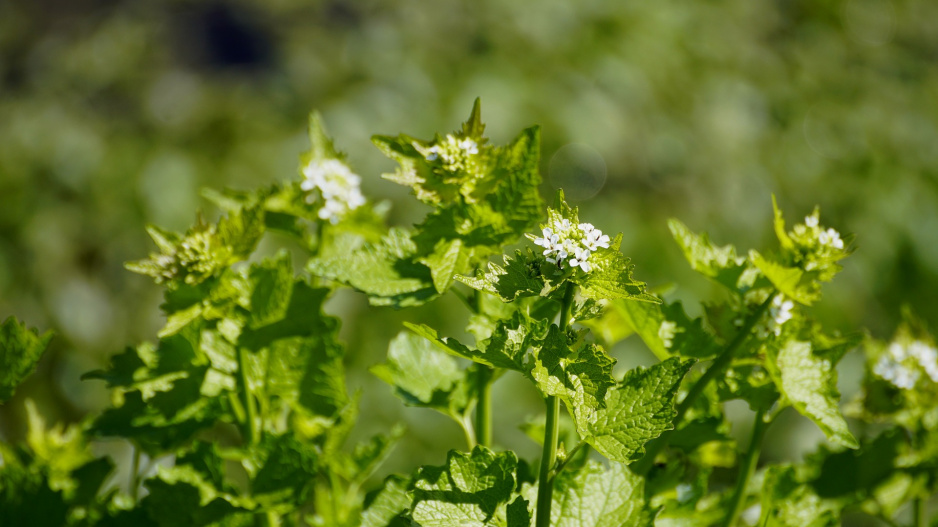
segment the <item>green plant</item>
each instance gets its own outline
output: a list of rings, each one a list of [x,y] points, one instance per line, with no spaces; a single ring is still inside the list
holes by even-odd
[[[773,217],[779,248],[740,255],[733,246],[716,246],[675,219],[668,225],[692,268],[724,288],[723,298],[703,305],[701,318],[691,318],[682,305],[649,293],[619,249],[621,239],[582,222],[561,191],[547,212],[538,193],[539,130],[530,127],[504,147],[488,144],[477,103],[460,131],[428,140],[377,135],[373,142],[400,167],[386,179],[409,186],[430,211],[413,228],[385,227],[384,206],[367,201],[343,154],[337,151],[315,114],[310,121],[311,150],[301,160],[302,179],[247,192],[205,192],[225,213],[216,223],[200,221],[185,233],[148,229],[160,252],[127,266],[164,286],[166,323],[157,342],[130,347],[84,378],[104,381],[113,393],[113,404],[78,427],[47,429],[31,402],[26,444],[0,446],[0,522],[4,525],[364,525],[724,525],[835,525],[849,508],[897,525],[897,512],[910,503],[914,527],[927,525],[927,502],[938,486],[938,352],[925,328],[911,316],[890,345],[825,330],[805,313],[851,251],[850,240],[821,225],[817,209],[789,231],[777,206]],[[375,306],[413,307],[451,293],[467,307],[466,344],[425,324],[411,323],[390,343],[387,361],[371,368],[407,405],[433,409],[453,419],[464,432],[467,451],[451,450],[444,463],[372,482],[371,477],[405,432],[400,427],[346,446],[357,419],[357,397],[347,392],[338,318],[326,314],[322,303],[343,286],[359,291]],[[543,449],[536,464],[493,446],[491,385],[505,374],[527,378],[545,399],[545,420],[530,427]],[[758,467],[761,445],[776,417],[789,407],[813,421],[831,442],[802,463]],[[50,341],[9,318],[0,330],[0,400],[7,400]],[[848,409],[860,421],[883,423],[878,434],[856,438],[840,410],[836,363],[862,340],[868,359],[862,394]],[[129,481],[120,485],[107,481],[115,462],[90,454],[89,441],[116,437],[134,446]],[[634,333],[660,361],[614,376],[609,347]],[[754,415],[749,442],[738,452],[724,408],[729,400],[745,400]],[[293,241],[295,250],[259,255],[259,240],[273,230]],[[736,467],[733,485],[715,486],[715,472]],[[141,468],[142,459],[165,460],[151,476]]]

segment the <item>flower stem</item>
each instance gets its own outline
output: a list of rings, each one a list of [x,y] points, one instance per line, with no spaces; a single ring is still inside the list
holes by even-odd
[[[749,446],[744,459],[740,467],[740,471],[735,490],[730,503],[729,511],[720,527],[731,527],[736,521],[742,511],[745,500],[747,486],[755,471],[766,430],[770,423],[765,421],[765,410],[761,409],[756,413]]]
[[[560,400],[555,396],[545,397],[546,415],[544,441],[538,479],[538,489],[536,511],[536,527],[549,527],[550,523],[553,484],[552,471],[556,461],[557,446],[559,433],[559,412]],[[565,333],[570,316],[570,311],[573,303],[574,287],[573,283],[567,283],[560,310],[559,329]]]
[[[678,405],[676,409],[676,415],[673,422],[676,430],[678,425],[710,382],[725,371],[734,357],[737,351],[748,338],[755,326],[769,307],[777,291],[773,290],[765,301],[756,308],[746,320],[734,338],[690,389],[685,397]],[[640,475],[646,475],[654,462],[655,457],[669,442],[673,430],[665,432],[655,440],[650,441],[646,447],[646,454],[638,461],[631,465],[633,472]]]
[[[476,377],[476,387],[478,400],[475,411],[475,435],[477,444],[485,446],[491,446],[492,438],[491,415],[491,393],[492,381],[494,374],[494,369],[488,366],[480,365]]]

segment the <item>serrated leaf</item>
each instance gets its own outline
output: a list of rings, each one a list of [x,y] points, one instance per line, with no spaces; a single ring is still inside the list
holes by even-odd
[[[575,399],[573,413],[580,436],[602,454],[613,461],[628,463],[640,457],[646,442],[673,428],[673,420],[675,416],[674,401],[682,379],[693,364],[693,360],[682,361],[676,358],[672,358],[646,369],[639,367],[627,372],[622,381],[611,387],[605,393],[604,406],[597,408]]]
[[[419,305],[437,296],[430,270],[427,266],[415,261],[416,247],[409,232],[393,227],[379,243],[367,243],[360,249],[349,254],[335,256],[328,258],[311,260],[307,268],[311,273],[343,283],[368,295],[370,303],[374,305],[385,305],[400,307]]]
[[[463,243],[459,238],[450,240],[440,240],[436,245],[433,252],[429,255],[418,260],[429,268],[434,287],[438,293],[443,294],[451,286],[457,273],[462,272],[467,265],[468,255],[463,249]]]
[[[831,441],[849,448],[858,448],[858,443],[855,437],[851,434],[838,406],[840,396],[836,386],[837,373],[830,361],[816,356],[813,352],[811,342],[787,340],[779,350],[770,349],[770,357],[767,363],[768,370],[772,375],[780,392],[788,403],[801,413],[816,423]]]
[[[567,337],[556,325],[552,325],[541,347],[535,353],[534,365],[530,373],[538,388],[547,396],[559,396],[569,406],[580,408],[590,407],[595,409],[604,405],[607,390],[616,384],[612,374],[612,367],[616,362],[595,344],[584,344],[577,347],[575,351],[568,346]]]
[[[589,261],[592,266],[590,272],[577,276],[574,280],[580,287],[580,293],[584,298],[598,300],[629,299],[635,301],[649,302],[656,304],[662,302],[658,298],[645,292],[645,284],[632,278],[632,271],[634,266],[630,264],[630,260],[621,254],[618,249],[621,242],[621,234],[614,239],[609,249],[600,249],[592,254]]]
[[[272,323],[281,319],[286,315],[293,287],[293,269],[289,254],[282,250],[274,259],[269,259],[258,265],[252,265],[248,272],[249,280],[251,284],[250,306],[248,320],[249,325],[254,328]]]
[[[251,486],[253,499],[266,508],[276,507],[286,512],[294,510],[305,502],[309,495],[320,461],[316,446],[310,443],[299,441],[292,432],[280,435],[265,435],[262,442],[258,447],[258,451],[262,453],[263,461],[252,480]]]
[[[806,273],[800,268],[785,266],[779,263],[768,260],[756,251],[752,250],[749,257],[752,262],[781,294],[804,305],[810,305],[821,296],[815,281],[806,279]]]
[[[515,486],[515,472],[518,463],[514,452],[496,453],[483,446],[476,446],[471,453],[448,452],[446,465],[439,467],[422,467],[415,473],[413,494],[414,500],[412,512],[414,520],[424,527],[449,527],[454,525],[477,526],[495,525],[496,513],[511,499]]]
[[[409,406],[431,407],[446,412],[455,405],[455,409],[464,409],[467,402],[459,393],[454,393],[458,388],[465,375],[455,360],[437,349],[432,343],[421,336],[408,332],[400,332],[390,344],[386,363],[373,366],[369,371],[396,389],[395,393]]]
[[[254,509],[254,504],[249,499],[220,491],[193,468],[187,465],[171,468],[160,467],[157,476],[146,481],[145,485],[150,493],[141,501],[141,505],[147,512],[149,517],[161,527],[175,527],[180,525],[201,526],[212,524],[230,516]]]
[[[395,525],[393,521],[397,519],[410,507],[411,499],[407,491],[408,481],[400,476],[392,475],[385,479],[381,488],[374,494],[367,496],[365,500],[365,507],[361,516],[361,527],[389,527]]]
[[[495,326],[490,337],[479,344],[479,349],[472,349],[449,337],[440,337],[435,330],[425,325],[403,323],[413,332],[436,344],[446,352],[490,367],[508,369],[525,373],[528,369],[526,361],[527,350],[538,343],[546,327],[546,322],[529,320],[521,312],[515,312],[511,318],[498,321]]]
[[[577,472],[563,472],[556,477],[551,510],[551,525],[557,527],[579,527],[583,526],[608,527],[630,526],[639,527],[652,525],[652,511],[648,508],[644,494],[644,478],[634,474],[623,464],[611,463],[608,468],[595,461],[589,461]]]
[[[746,259],[737,255],[735,247],[731,245],[717,246],[711,243],[706,232],[699,235],[692,232],[680,221],[672,218],[667,223],[675,240],[682,250],[692,269],[735,291],[745,285],[743,280],[746,269]]]
[[[13,317],[8,317],[0,326],[0,403],[4,402],[12,397],[17,386],[28,376],[32,373],[52,338],[51,331],[41,335],[37,331],[28,329],[25,324],[21,324]]]
[[[558,288],[559,283],[552,284],[544,278],[541,272],[542,259],[537,257],[530,250],[524,251],[515,251],[514,257],[504,255],[504,267],[490,262],[487,271],[480,270],[475,277],[456,276],[456,279],[475,289],[497,295],[505,302],[510,302],[519,297],[534,296],[545,296]]]
[[[615,310],[621,322],[626,324],[629,330],[636,332],[648,347],[659,359],[663,360],[673,355],[703,359],[707,359],[716,355],[722,349],[710,333],[704,329],[702,319],[690,319],[685,312],[681,303],[657,304],[617,300],[610,303],[610,310]]]

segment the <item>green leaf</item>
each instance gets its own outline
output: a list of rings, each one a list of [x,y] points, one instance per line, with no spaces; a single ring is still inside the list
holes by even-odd
[[[252,328],[264,326],[282,319],[286,315],[293,288],[293,267],[288,253],[282,251],[273,259],[266,260],[261,265],[252,265],[248,273],[251,286],[251,292],[248,322]]]
[[[429,268],[434,287],[439,294],[443,294],[452,284],[457,273],[467,268],[468,256],[463,250],[463,242],[459,239],[441,240],[435,245],[433,253],[418,260]]]
[[[160,467],[156,477],[146,481],[145,485],[149,493],[141,502],[141,506],[147,511],[148,515],[159,527],[194,526],[203,526],[215,523],[236,514],[245,512],[255,508],[251,500],[221,491],[205,479],[200,472],[189,466],[178,466],[172,468]]]
[[[314,159],[338,159],[343,160],[345,156],[338,152],[335,148],[333,141],[328,135],[323,124],[321,115],[318,111],[310,112],[309,119],[308,133],[311,145],[311,148],[307,155]]]
[[[905,442],[905,438],[901,429],[893,428],[884,432],[871,441],[862,442],[858,450],[824,453],[814,457],[819,465],[819,473],[810,483],[816,494],[823,498],[832,498],[843,497],[856,499],[871,495],[878,486],[894,474],[897,459]]]
[[[612,242],[608,249],[601,248],[592,254],[589,261],[592,267],[590,272],[575,276],[574,280],[580,287],[580,293],[584,298],[598,300],[626,299],[654,303],[661,303],[660,299],[645,292],[645,284],[632,278],[632,271],[634,266],[630,264],[630,260],[621,254],[618,249],[621,242],[621,233]]]
[[[437,295],[430,269],[425,265],[415,261],[416,247],[409,232],[394,227],[379,243],[367,243],[359,250],[343,255],[311,260],[307,268],[313,274],[334,280],[354,288],[368,295],[370,303],[374,305],[385,305],[400,307],[419,305],[428,301]]]
[[[567,336],[556,325],[552,325],[541,347],[535,354],[534,366],[530,373],[537,386],[546,396],[560,396],[568,406],[579,408],[599,408],[604,405],[607,390],[616,384],[611,371],[616,361],[610,357],[597,345],[588,343],[578,346],[575,352],[568,345]]]
[[[616,311],[616,319],[628,328],[622,333],[635,331],[657,358],[663,360],[673,355],[703,359],[713,358],[721,349],[713,335],[704,328],[702,318],[690,319],[685,312],[681,303],[655,304],[644,302],[632,302],[624,300],[616,300],[610,303],[609,311]]]
[[[693,364],[693,360],[682,361],[676,358],[672,358],[646,369],[639,367],[627,372],[623,380],[606,391],[603,406],[597,408],[582,401],[581,396],[574,400],[573,414],[580,436],[602,454],[613,461],[628,463],[641,456],[646,442],[659,436],[662,432],[672,429],[675,415],[674,402],[681,381]]]
[[[761,517],[757,525],[768,527],[833,527],[840,524],[839,507],[830,501],[822,499],[813,492],[809,486],[797,480],[795,469],[790,466],[783,465],[769,467],[765,474],[761,496]]]
[[[577,472],[566,471],[559,474],[556,479],[551,510],[551,525],[557,527],[570,527],[593,526],[597,527],[642,526],[651,526],[653,514],[646,504],[644,493],[644,478],[634,474],[623,464],[613,463],[607,468],[595,461],[589,461]]]
[[[712,244],[707,234],[703,233],[699,235],[693,233],[680,221],[672,218],[667,223],[675,240],[682,250],[692,269],[735,291],[747,288],[752,283],[746,283],[751,279],[745,271],[747,270],[746,259],[737,255],[736,250],[732,245],[718,246]]]
[[[515,473],[518,463],[515,454],[511,452],[496,453],[483,446],[477,446],[469,453],[449,451],[446,464],[441,467],[421,467],[415,475],[413,493],[414,501],[412,513],[414,520],[424,527],[449,527],[455,525],[495,525],[496,514],[511,498],[516,484]]]
[[[532,321],[520,312],[514,312],[510,318],[498,321],[490,337],[480,343],[480,349],[471,349],[452,338],[439,336],[435,330],[425,325],[403,323],[408,329],[436,344],[445,351],[456,356],[466,358],[475,362],[496,368],[508,369],[526,373],[529,369],[527,362],[527,350],[539,342],[547,325],[545,321]]]
[[[319,456],[315,446],[308,442],[300,442],[292,432],[280,435],[265,435],[262,442],[257,449],[264,457],[260,468],[254,476],[251,484],[252,496],[260,504],[266,508],[276,507],[285,513],[294,510],[303,504],[307,499],[319,465]]]
[[[541,271],[541,264],[549,265],[529,249],[525,251],[516,251],[514,257],[504,255],[504,267],[490,262],[487,271],[478,270],[476,277],[456,276],[456,279],[475,289],[497,295],[505,302],[510,302],[519,297],[534,296],[546,296],[557,289],[560,283],[552,283],[545,278]]]
[[[507,527],[531,527],[532,517],[529,508],[529,501],[519,496],[506,507],[506,515]]]
[[[183,235],[169,232],[150,225],[148,231],[161,252],[151,254],[149,259],[126,263],[126,269],[150,276],[159,284],[166,284],[171,290],[186,286],[195,286],[219,274],[229,266],[248,257],[253,251],[264,232],[264,211],[259,205],[230,212],[215,224],[206,224],[201,219]]]
[[[33,372],[41,356],[47,348],[52,336],[51,331],[39,336],[38,331],[28,329],[25,324],[21,324],[13,317],[8,317],[0,326],[0,403],[4,402],[12,397],[17,386],[28,376]]]
[[[858,443],[855,437],[851,434],[838,406],[840,396],[836,386],[837,374],[830,360],[818,357],[812,351],[812,346],[810,342],[787,340],[779,350],[770,349],[767,367],[785,401],[801,413],[815,422],[830,440],[840,445],[850,448],[858,448]]]
[[[750,261],[758,268],[780,293],[804,305],[810,305],[820,298],[820,292],[816,282],[807,278],[805,273],[802,269],[795,267],[788,267],[776,262],[770,261],[753,249],[750,253]]]
[[[463,410],[468,403],[459,389],[465,374],[454,359],[436,349],[433,344],[421,336],[406,332],[400,332],[390,344],[387,362],[372,367],[369,371],[396,389],[395,393],[409,406],[430,407],[447,413],[451,410]]]
[[[412,501],[407,491],[408,481],[400,476],[392,475],[385,479],[382,486],[376,493],[366,496],[364,509],[361,516],[361,527],[388,527],[398,524],[393,523],[408,509]]]

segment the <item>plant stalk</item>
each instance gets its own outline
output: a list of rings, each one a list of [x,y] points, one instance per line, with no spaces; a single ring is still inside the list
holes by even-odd
[[[260,431],[258,426],[256,402],[250,391],[247,374],[247,356],[246,358],[247,351],[243,348],[239,348],[238,353],[238,365],[241,376],[244,398],[244,405],[247,411],[247,423],[246,438],[251,446],[260,442]]]
[[[928,523],[927,514],[927,498],[918,495],[913,501],[913,527],[927,527]]]
[[[746,490],[749,482],[755,471],[757,464],[766,430],[770,423],[765,421],[765,410],[760,409],[756,414],[748,450],[740,467],[740,471],[735,490],[730,505],[729,511],[720,527],[731,527],[736,521],[742,511],[745,500]]]
[[[130,493],[132,502],[135,506],[138,502],[138,491],[140,484],[140,472],[141,452],[140,448],[133,444],[133,453],[132,466],[130,478]]]
[[[545,397],[546,411],[545,432],[538,481],[538,489],[536,509],[536,527],[550,527],[553,484],[552,470],[556,462],[557,447],[559,432],[559,414],[560,400],[555,396]],[[560,310],[559,329],[565,333],[570,317],[570,311],[572,307],[574,294],[574,287],[573,283],[567,283]]]
[[[478,400],[475,411],[475,435],[477,444],[485,446],[491,446],[492,441],[491,410],[491,395],[492,381],[494,374],[494,369],[484,365],[480,365],[476,379],[476,387]]]
[[[777,292],[773,290],[768,297],[746,320],[734,338],[690,389],[684,399],[678,404],[675,417],[673,422],[676,430],[678,425],[710,382],[719,375],[723,373],[734,357],[737,351],[751,334],[752,330],[768,308]],[[649,442],[646,447],[646,454],[638,461],[631,465],[633,472],[640,475],[646,475],[651,468],[657,455],[668,443],[673,430],[662,433],[657,439]]]

